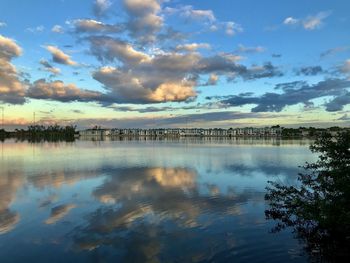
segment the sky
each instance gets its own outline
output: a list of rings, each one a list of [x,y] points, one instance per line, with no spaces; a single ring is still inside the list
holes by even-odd
[[[236,127],[281,125],[287,127],[312,126],[320,127],[339,126],[349,126],[350,122],[350,2],[346,0],[287,0],[283,1],[263,0],[188,0],[0,0],[0,109],[4,115],[3,125],[7,129],[22,128],[33,123],[42,124],[77,125],[79,129],[96,126],[122,128],[201,127]]]

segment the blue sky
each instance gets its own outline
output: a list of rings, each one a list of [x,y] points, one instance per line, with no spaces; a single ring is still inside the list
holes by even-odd
[[[8,128],[21,127],[31,123],[34,111],[40,123],[76,124],[81,128],[96,125],[111,127],[178,127],[190,124],[194,127],[222,127],[259,126],[279,124],[286,126],[312,126],[350,125],[350,34],[349,2],[344,0],[328,1],[252,1],[207,0],[195,1],[163,0],[64,0],[48,1],[2,0],[0,4],[0,103],[6,117],[5,124]]]

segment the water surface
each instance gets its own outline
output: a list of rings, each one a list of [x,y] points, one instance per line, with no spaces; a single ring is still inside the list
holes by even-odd
[[[152,140],[90,141],[78,141],[71,143],[41,143],[33,144],[9,140],[1,143],[0,178],[0,262],[244,262],[306,262],[307,258],[302,249],[302,245],[287,231],[276,234],[269,233],[274,224],[265,220],[264,211],[266,207],[264,197],[267,180],[295,183],[299,164],[316,159],[309,151],[307,141],[185,139],[160,141]]]

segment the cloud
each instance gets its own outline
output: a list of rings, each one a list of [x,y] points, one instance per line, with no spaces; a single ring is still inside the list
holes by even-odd
[[[186,52],[182,53],[174,52],[167,52],[160,50],[150,55],[146,53],[136,50],[132,45],[119,39],[105,36],[92,36],[87,38],[90,43],[90,52],[103,62],[113,62],[118,64],[118,67],[103,67],[93,73],[93,78],[103,84],[108,92],[103,98],[105,103],[110,103],[114,102],[123,103],[157,103],[171,101],[185,101],[189,99],[193,99],[197,93],[195,89],[199,75],[206,74],[212,75],[211,84],[215,84],[214,76],[224,75],[230,80],[240,77],[246,80],[269,77],[280,76],[281,74],[277,68],[270,63],[267,63],[261,66],[254,65],[251,69],[237,63],[242,57],[227,53],[221,53],[206,58],[197,52]],[[177,48],[183,50],[194,50],[200,47],[210,47],[202,44],[179,45]]]
[[[115,24],[117,25],[106,24],[99,21],[94,20],[90,19],[78,19],[73,21],[73,24],[75,28],[75,32],[78,33],[115,33],[123,31],[124,27],[121,25]]]
[[[21,55],[22,54],[22,50],[15,42],[15,41],[9,38],[3,37],[5,36],[0,35],[0,58],[9,60],[15,57],[17,57]]]
[[[47,61],[42,59],[39,63],[44,67],[43,70],[50,72],[55,75],[61,74],[59,73],[61,72],[59,68],[54,67]]]
[[[177,45],[176,48],[177,51],[182,51],[193,52],[199,49],[209,49],[212,47],[209,44],[205,43],[190,43],[192,44],[187,44]]]
[[[4,22],[1,22],[0,20],[0,29],[2,27],[6,27],[8,25]]]
[[[286,25],[293,25],[299,23],[299,20],[295,18],[291,17],[288,17],[282,22]]]
[[[350,92],[348,91],[344,91],[344,93],[336,97],[332,100],[325,104],[326,108],[326,110],[332,112],[339,111],[343,110],[344,106],[350,104]],[[350,85],[349,86],[350,88]]]
[[[224,31],[227,35],[232,36],[236,35],[238,33],[243,31],[242,26],[237,23],[233,21],[218,21],[215,16],[213,11],[209,9],[205,10],[197,9],[190,5],[186,5],[184,6],[180,6],[175,8],[169,7],[164,8],[163,13],[166,15],[177,15],[181,18],[185,19],[188,22],[192,22],[194,21],[206,26],[208,30],[212,31],[216,31],[220,29]]]
[[[14,229],[17,224],[19,221],[20,217],[18,213],[10,211],[11,210],[5,209],[7,210],[0,210],[0,235],[7,233]]]
[[[73,61],[70,56],[66,54],[58,48],[54,46],[49,46],[51,45],[47,46],[46,45],[46,49],[50,52],[52,56],[52,60],[57,63],[67,65],[76,66],[77,64],[77,62]]]
[[[94,3],[93,7],[93,11],[95,15],[95,16],[100,17],[105,15],[106,11],[110,8],[111,4],[112,3],[108,0],[95,0]]]
[[[250,94],[242,94],[230,96],[222,98],[221,103],[231,106],[258,105],[252,108],[252,112],[280,112],[287,106],[295,105],[301,103],[309,103],[310,100],[327,96],[334,96],[335,98],[325,106],[327,111],[336,111],[342,109],[343,105],[349,104],[349,94],[346,90],[350,87],[350,81],[343,79],[328,79],[309,86],[306,82],[300,81],[278,84],[275,88],[282,90],[282,93],[275,93],[269,92],[257,97]]]
[[[252,47],[248,47],[241,44],[240,44],[236,50],[236,52],[243,53],[261,53],[266,51],[267,50],[263,47],[261,46]]]
[[[16,44],[14,40],[5,37],[0,34],[0,99],[3,103],[22,104],[26,101],[24,97],[25,93],[25,85],[20,81],[18,72],[15,66],[11,62],[12,59],[18,57],[22,54],[22,49]]]
[[[232,36],[236,35],[238,33],[243,31],[243,28],[238,24],[232,21],[230,21],[225,23],[226,27],[225,32],[227,35]]]
[[[101,95],[101,93],[93,91],[86,90],[80,89],[74,84],[66,84],[61,81],[56,81],[48,82],[44,79],[39,79],[32,84],[29,88],[26,95],[31,98],[38,99],[46,99],[59,101],[63,102],[80,101],[88,101],[97,100]]]
[[[63,27],[59,25],[54,25],[51,30],[52,32],[60,34],[64,33]]]
[[[113,62],[118,60],[127,65],[132,65],[137,64],[151,60],[149,56],[143,52],[137,51],[129,44],[121,40],[109,37],[97,36],[95,37],[90,37],[89,39],[91,46],[91,53],[96,56],[99,60]]]
[[[157,39],[162,43],[166,41],[169,42],[175,41],[173,42],[181,41],[185,40],[188,36],[188,34],[181,32],[176,30],[171,27],[167,27],[164,31],[163,29],[162,32],[158,34]]]
[[[7,233],[14,229],[20,219],[20,215],[16,212],[10,210],[11,205],[14,201],[16,197],[16,193],[21,186],[22,186],[24,182],[23,173],[15,169],[6,169],[6,163],[2,170],[2,174],[0,180],[0,235]]]
[[[204,10],[194,9],[193,6],[187,5],[188,6],[184,6],[177,11],[180,13],[180,16],[193,20],[202,21],[215,22],[216,20],[216,18],[212,10]]]
[[[349,73],[350,75],[350,59],[346,60],[341,68],[341,71],[344,73]]]
[[[324,71],[321,66],[310,66],[306,67],[302,67],[296,70],[296,74],[298,75],[313,76],[317,75],[324,72]]]
[[[350,49],[350,46],[340,46],[342,47],[337,47],[329,49],[321,53],[320,56],[322,58],[329,56],[334,55],[337,53],[344,52]]]
[[[286,118],[291,116],[287,114],[265,113],[230,111],[216,111],[214,112],[199,113],[193,114],[188,114],[169,116],[170,115],[156,117],[156,118],[149,116],[130,117],[120,118],[93,118],[76,120],[75,123],[80,127],[92,127],[97,126],[114,128],[113,127],[129,128],[152,127],[156,126],[159,127],[184,127],[187,125],[190,127],[218,127],[238,124],[242,125],[242,120],[248,125],[252,124],[251,120],[258,119],[264,120],[278,118]],[[154,107],[154,111],[150,110],[146,112],[158,112]]]
[[[27,32],[34,33],[42,33],[45,29],[46,28],[42,25],[40,25],[36,27],[31,27],[26,29]]]
[[[274,53],[271,55],[273,58],[278,58],[282,57],[282,54],[278,54]]]
[[[194,105],[189,105],[176,107],[172,106],[151,106],[139,108],[127,106],[113,105],[112,105],[108,107],[116,111],[123,112],[136,112],[143,113],[158,112],[162,112],[166,111],[170,112],[174,112],[178,110],[209,110],[227,108],[227,106],[219,103],[215,103],[210,102],[206,103],[198,103]]]
[[[306,30],[313,30],[318,29],[322,26],[324,22],[322,21],[331,15],[331,14],[330,10],[326,12],[320,12],[314,15],[310,15],[305,18],[299,19],[292,17],[287,17],[283,22],[283,24],[290,26],[301,26]]]
[[[160,15],[161,8],[160,1],[156,0],[150,0],[146,1],[140,0],[123,0],[124,7],[128,15],[128,20],[126,24],[132,38],[137,39],[139,43],[144,44],[148,44],[156,41],[156,34],[160,31],[163,25],[163,19]]]
[[[321,12],[317,14],[312,16],[308,16],[307,18],[302,21],[303,27],[307,30],[312,30],[320,28],[323,23],[323,20],[328,17],[331,13],[332,12]]]
[[[215,74],[211,74],[209,77],[209,78],[206,84],[204,85],[208,86],[212,86],[216,85],[219,79],[219,77]]]
[[[348,114],[344,114],[342,117],[338,118],[338,120],[345,121],[350,121],[350,116]]]
[[[184,101],[196,96],[196,93],[193,88],[194,84],[190,81],[173,76],[166,76],[167,72],[162,76],[153,76],[141,72],[137,73],[129,72],[115,68],[108,67],[104,67],[93,73],[93,78],[102,83],[108,91],[105,97],[105,102],[132,103],[156,103],[172,101]]]
[[[64,205],[60,205],[55,207],[51,209],[51,213],[49,218],[46,221],[45,219],[45,224],[54,224],[58,221],[65,217],[70,211],[71,210],[77,206],[73,204],[66,204]]]

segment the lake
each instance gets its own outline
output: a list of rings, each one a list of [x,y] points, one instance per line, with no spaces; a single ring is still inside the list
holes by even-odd
[[[187,139],[174,140],[143,140],[83,141],[52,143],[31,143],[8,140],[0,144],[1,149],[0,170],[0,254],[1,262],[207,262],[307,262],[308,258],[303,251],[303,244],[297,240],[289,230],[278,233],[269,233],[276,223],[265,220],[264,212],[267,206],[264,200],[265,188],[269,180],[295,184],[300,165],[307,161],[313,161],[317,158],[308,150],[309,142],[304,140],[250,139]]]

